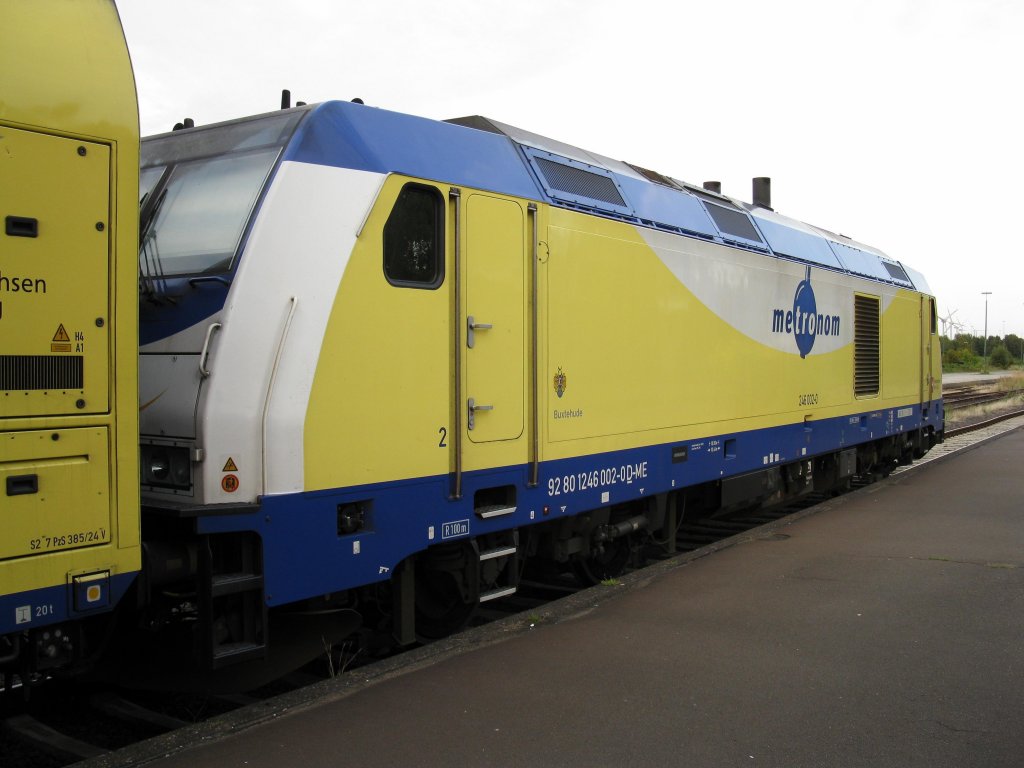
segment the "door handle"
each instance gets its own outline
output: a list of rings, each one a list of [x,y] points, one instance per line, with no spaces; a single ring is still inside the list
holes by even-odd
[[[473,316],[468,316],[467,321],[468,330],[467,333],[467,348],[474,348],[474,331],[479,330],[488,330],[493,328],[493,325],[488,323],[476,323]]]
[[[28,475],[10,476],[6,477],[6,492],[8,496],[35,494],[39,492],[39,481],[37,473]]]
[[[494,405],[477,405],[472,397],[468,399],[468,429],[473,431],[475,424],[475,411],[489,411],[494,409]]]

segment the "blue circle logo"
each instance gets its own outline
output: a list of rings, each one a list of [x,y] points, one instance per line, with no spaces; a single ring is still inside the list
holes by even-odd
[[[809,269],[808,276],[798,285],[794,298],[793,308],[794,322],[793,332],[801,358],[806,357],[813,347],[816,333],[816,322],[817,310],[815,296],[810,282]]]

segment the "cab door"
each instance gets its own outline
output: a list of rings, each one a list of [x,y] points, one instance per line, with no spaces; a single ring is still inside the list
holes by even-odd
[[[465,208],[465,243],[463,309],[465,380],[463,410],[469,465],[505,465],[525,460],[524,428],[526,401],[526,217],[522,205],[516,201],[475,193],[468,196]],[[482,452],[482,447],[499,442],[508,444],[505,450]]]
[[[920,401],[922,405],[933,400],[937,389],[942,384],[934,378],[933,363],[934,349],[936,337],[936,324],[935,303],[933,298],[923,295],[920,297],[921,305],[920,317],[921,321],[920,370],[921,392]]]

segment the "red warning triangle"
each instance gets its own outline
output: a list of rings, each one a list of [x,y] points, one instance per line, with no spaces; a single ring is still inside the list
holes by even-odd
[[[60,324],[52,340],[54,342],[70,342],[70,339],[63,325],[64,324]]]

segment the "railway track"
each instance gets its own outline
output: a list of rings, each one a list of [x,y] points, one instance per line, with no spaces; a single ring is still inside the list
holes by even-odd
[[[28,703],[20,702],[16,688],[0,704],[0,765],[22,768],[59,768],[85,761],[90,766],[124,766],[137,764],[132,757],[121,757],[123,750],[155,737],[168,738],[184,745],[196,724],[233,713],[245,720],[245,708],[258,711],[260,704],[273,707],[272,698],[307,695],[301,691],[338,676],[374,677],[373,667],[402,665],[401,657],[382,661],[354,642],[351,648],[336,648],[332,654],[264,688],[245,695],[223,696],[148,694],[98,686],[74,686],[56,682],[35,691]],[[634,563],[642,560],[649,564],[690,553],[711,552],[728,545],[727,539],[746,534],[827,501],[836,494],[813,493],[789,503],[725,517],[682,518],[672,546],[635,548]],[[470,623],[470,629],[509,619],[518,624],[540,622],[549,603],[576,595],[585,589],[569,576],[550,579],[524,578],[516,595],[484,604]],[[947,430],[947,439],[987,429],[1008,419],[1024,416],[1024,409],[1017,409],[983,421]],[[855,480],[850,491],[869,485],[868,481]],[[429,653],[429,646],[421,646],[416,650]],[[783,535],[768,529],[764,535]],[[460,643],[457,637],[442,643]],[[932,451],[941,456],[942,445]]]
[[[947,414],[947,425],[945,436],[950,438],[987,428],[998,423],[1024,414],[1024,409],[1010,402],[1024,395],[1024,389],[1018,388],[1002,391],[993,388],[999,385],[995,382],[984,383],[947,385],[943,387],[944,406]],[[976,406],[993,405],[1007,401],[1004,411],[987,417],[981,416],[964,424],[956,424],[958,418],[949,416]],[[951,420],[956,426],[948,425]]]
[[[997,424],[1017,417],[1024,416],[1024,409],[1014,409],[987,419],[945,430],[945,435],[946,439],[961,436],[976,431],[982,430]]]
[[[956,385],[943,389],[943,398],[947,412],[954,411],[970,407],[995,403],[1024,394],[1024,389],[1016,389],[1003,391],[993,390],[993,384],[973,384],[969,385]]]
[[[4,701],[3,716],[0,720],[0,765],[21,768],[57,768],[100,757],[153,737],[173,731],[258,701],[257,697],[182,696],[130,693],[102,686],[81,686],[54,681],[35,690],[29,702]],[[16,688],[8,698],[14,699],[19,693]]]

